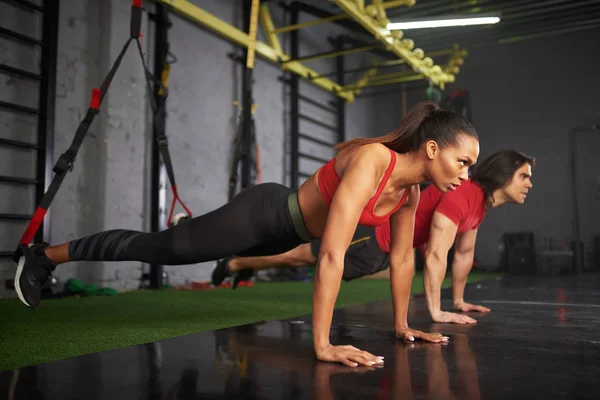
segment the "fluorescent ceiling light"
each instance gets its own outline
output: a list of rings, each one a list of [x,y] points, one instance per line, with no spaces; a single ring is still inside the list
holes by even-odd
[[[462,18],[454,19],[434,20],[390,23],[387,25],[387,29],[392,30],[406,30],[411,29],[434,28],[443,27],[466,26],[472,25],[493,24],[498,23],[501,19],[498,17],[477,17],[473,18]]]

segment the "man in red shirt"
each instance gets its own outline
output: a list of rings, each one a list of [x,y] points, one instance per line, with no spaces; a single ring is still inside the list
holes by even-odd
[[[454,309],[463,312],[471,311],[490,312],[488,308],[466,303],[463,296],[468,275],[473,265],[477,230],[484,219],[487,209],[499,207],[507,203],[523,204],[531,184],[532,167],[536,164],[533,158],[512,150],[502,150],[489,157],[477,167],[471,177],[453,191],[442,193],[432,185],[422,191],[416,214],[413,247],[421,249],[425,256],[424,281],[426,300],[433,321],[452,323],[476,323],[474,319],[465,315],[442,311],[440,303],[441,287],[446,271],[448,254],[453,244],[455,248],[452,266],[452,280]],[[387,223],[377,227],[358,226],[345,256],[343,279],[348,281],[378,272],[389,267],[390,239],[390,225]],[[244,257],[221,260],[212,273],[212,284],[219,285],[227,276],[233,276],[233,288],[237,286],[239,282],[250,278],[254,270],[278,267],[289,268],[316,264],[321,242],[317,240],[297,247],[289,252],[274,256],[258,257]]]

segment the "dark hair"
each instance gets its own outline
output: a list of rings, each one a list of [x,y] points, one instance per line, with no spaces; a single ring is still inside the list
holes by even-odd
[[[478,139],[476,131],[466,118],[452,111],[440,109],[438,105],[432,102],[422,102],[409,111],[396,128],[389,134],[373,138],[357,138],[336,145],[335,149],[339,152],[350,152],[363,145],[374,143],[382,143],[387,147],[399,153],[405,153],[418,150],[420,146],[428,140],[434,140],[442,148],[458,144],[458,137],[461,133]]]
[[[494,201],[493,196],[493,192],[502,187],[514,176],[515,172],[525,164],[529,163],[533,169],[535,165],[535,158],[529,156],[514,150],[500,150],[490,156],[477,166],[475,166],[471,176],[472,180],[482,187],[485,193],[488,206],[492,205]]]

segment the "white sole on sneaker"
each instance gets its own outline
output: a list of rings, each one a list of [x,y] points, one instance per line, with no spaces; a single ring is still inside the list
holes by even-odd
[[[25,264],[25,257],[21,256],[18,263],[17,267],[17,271],[15,277],[15,289],[17,293],[18,297],[22,303],[26,305],[27,307],[31,307],[31,306],[25,299],[22,293],[20,286],[20,278],[22,274]]]

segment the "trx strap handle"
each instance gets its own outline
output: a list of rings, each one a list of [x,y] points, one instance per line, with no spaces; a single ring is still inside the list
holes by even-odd
[[[167,222],[167,226],[171,227],[174,210],[177,201],[179,201],[182,206],[190,217],[192,217],[192,213],[191,212],[185,204],[183,203],[178,194],[177,186],[172,184],[173,198],[169,215]]]
[[[150,87],[150,79],[156,80],[160,86],[160,80],[155,79],[148,70],[145,62],[139,39],[140,35],[142,15],[142,0],[133,0],[131,11],[130,32],[130,37],[126,42],[99,89],[93,89],[89,109],[78,127],[70,146],[59,158],[53,168],[54,176],[47,190],[44,194],[13,255],[13,260],[18,263],[23,254],[22,249],[31,243],[43,220],[68,171],[72,170],[79,149],[92,123],[107,92],[127,50],[132,40],[137,42],[148,85]],[[190,212],[181,201],[177,193],[171,161],[166,144],[166,138],[162,129],[158,138],[162,156],[165,163],[175,198],[179,200],[191,217]],[[159,117],[164,118],[164,110],[164,100],[160,112],[155,112],[155,124]],[[152,110],[157,111],[153,96],[149,96],[151,100]],[[166,87],[161,89],[166,93]]]

